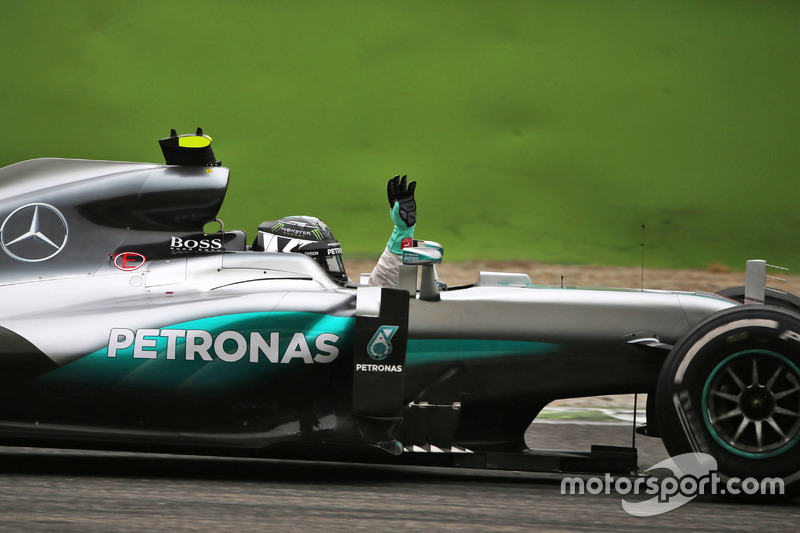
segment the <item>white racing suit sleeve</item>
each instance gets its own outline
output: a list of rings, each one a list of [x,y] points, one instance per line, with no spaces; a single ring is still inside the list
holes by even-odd
[[[388,287],[393,288],[399,286],[399,273],[402,262],[402,256],[391,252],[387,247],[382,254],[372,272],[371,272],[368,285],[373,286]]]

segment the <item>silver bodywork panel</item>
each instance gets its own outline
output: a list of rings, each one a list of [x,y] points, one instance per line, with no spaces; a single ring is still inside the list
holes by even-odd
[[[645,330],[655,332],[663,342],[674,343],[693,325],[709,314],[733,306],[731,302],[713,295],[681,292],[539,287],[480,286],[443,292],[439,302],[414,301],[411,307],[410,328],[413,336],[435,338],[444,336],[455,338],[469,336],[550,342],[573,342],[580,339],[592,340],[621,341],[623,335]]]
[[[445,443],[488,449],[520,449],[523,431],[544,405],[559,397],[651,391],[668,350],[705,317],[737,304],[715,295],[681,292],[532,286],[528,274],[483,272],[471,286],[439,290],[434,267],[420,258],[419,288],[386,288],[336,284],[314,259],[301,254],[252,251],[244,231],[204,233],[204,226],[215,219],[228,186],[229,170],[223,167],[45,159],[24,162],[0,170],[0,336],[0,436],[70,440],[262,448],[284,442],[336,442],[363,444],[396,453],[401,439],[412,445],[429,443],[431,434],[446,429]],[[431,406],[446,406],[444,416],[429,416]]]

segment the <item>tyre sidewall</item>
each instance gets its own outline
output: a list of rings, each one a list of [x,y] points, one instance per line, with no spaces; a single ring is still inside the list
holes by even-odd
[[[658,419],[665,447],[672,456],[690,452],[703,452],[714,456],[718,464],[718,471],[725,476],[744,478],[780,477],[795,485],[794,478],[800,468],[800,443],[792,438],[792,446],[771,454],[757,454],[734,450],[723,444],[709,422],[704,403],[705,392],[714,372],[723,363],[742,352],[761,350],[787,360],[796,368],[800,368],[800,315],[783,309],[761,306],[743,306],[724,311],[711,317],[697,327],[673,349],[661,372],[657,390]]]

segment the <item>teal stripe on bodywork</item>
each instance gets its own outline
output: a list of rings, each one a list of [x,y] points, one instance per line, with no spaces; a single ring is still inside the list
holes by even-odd
[[[558,351],[560,344],[521,341],[474,339],[409,339],[407,349],[406,364],[412,366],[425,364],[506,357],[541,355]]]
[[[108,357],[107,346],[37,379],[42,384],[73,384],[106,387],[118,385],[165,391],[177,389],[207,390],[220,389],[246,385],[268,376],[273,376],[302,367],[308,367],[334,364],[351,350],[354,340],[355,318],[300,312],[266,312],[262,313],[247,313],[204,318],[162,327],[157,329],[208,331],[214,337],[224,331],[236,331],[248,338],[251,331],[259,332],[268,341],[270,332],[278,332],[280,336],[279,356],[285,351],[295,332],[304,333],[313,356],[315,338],[322,333],[330,333],[340,336],[335,344],[339,349],[338,359],[330,363],[305,364],[302,360],[293,360],[286,364],[269,362],[262,353],[257,364],[250,362],[248,353],[237,362],[226,362],[219,359],[212,347],[209,351],[213,360],[205,361],[198,357],[193,360],[184,360],[185,338],[177,339],[177,358],[170,360],[166,359],[167,340],[159,336],[154,351],[157,355],[155,359],[133,359],[134,346],[118,350],[116,357]]]

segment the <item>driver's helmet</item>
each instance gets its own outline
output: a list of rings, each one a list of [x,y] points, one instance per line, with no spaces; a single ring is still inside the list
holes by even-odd
[[[334,281],[345,285],[348,281],[342,257],[342,247],[334,237],[329,227],[317,218],[308,216],[290,216],[275,220],[261,223],[258,229],[258,235],[252,249],[259,251],[300,253],[312,258],[323,268]]]

